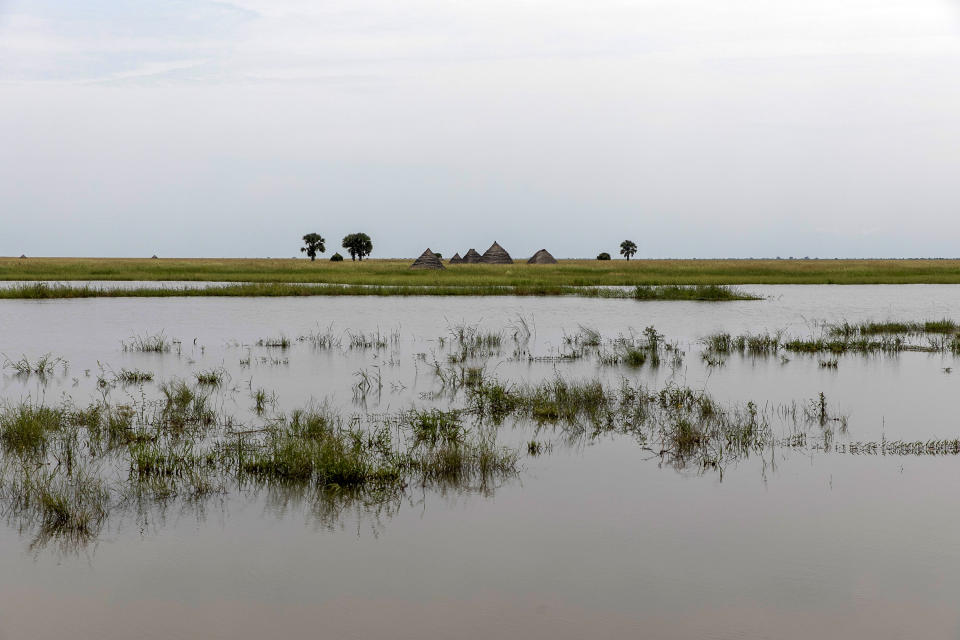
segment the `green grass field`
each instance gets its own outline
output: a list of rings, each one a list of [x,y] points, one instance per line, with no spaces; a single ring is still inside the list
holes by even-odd
[[[453,286],[501,286],[524,287],[684,284],[859,284],[960,283],[960,260],[633,260],[629,261],[563,260],[557,265],[453,265],[442,271],[409,270],[412,260],[371,260],[337,263],[321,260],[312,263],[304,259],[129,259],[95,258],[0,258],[0,280],[156,280],[312,283],[332,283],[358,285]]]

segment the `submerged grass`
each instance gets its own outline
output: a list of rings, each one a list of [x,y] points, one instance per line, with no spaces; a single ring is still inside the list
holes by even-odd
[[[85,541],[95,538],[113,505],[135,504],[138,509],[179,499],[191,502],[232,488],[311,496],[328,515],[350,505],[380,505],[404,498],[414,486],[488,491],[520,472],[520,453],[535,457],[553,450],[547,434],[557,431],[570,443],[618,434],[627,436],[660,461],[681,470],[722,472],[728,465],[776,446],[825,448],[837,446],[831,438],[835,424],[845,429],[846,419],[836,416],[824,395],[791,408],[745,403],[721,404],[706,392],[674,384],[656,389],[625,379],[611,386],[602,379],[571,380],[559,375],[538,383],[514,383],[490,376],[483,367],[449,367],[452,406],[415,408],[393,413],[343,416],[324,404],[277,415],[268,412],[274,398],[264,390],[249,387],[257,423],[250,428],[236,427],[230,417],[214,409],[201,372],[195,385],[176,378],[159,383],[157,400],[112,405],[104,398],[86,407],[23,402],[0,409],[0,434],[6,482],[0,482],[7,509],[37,531],[39,538]],[[669,352],[665,338],[650,326],[640,337],[625,339],[649,359]],[[487,347],[498,341],[492,335],[466,328],[452,331],[453,348]],[[497,443],[497,427],[510,417],[535,431],[517,439],[514,449]],[[890,451],[960,453],[960,444],[940,442],[890,444]],[[750,340],[715,336],[709,342],[718,350],[749,349]],[[785,439],[775,437],[771,421],[785,420],[791,434]],[[570,340],[583,344],[596,342],[597,332],[585,331]],[[382,383],[369,374],[360,381],[377,390]],[[861,442],[855,452],[871,452],[877,448]],[[107,467],[103,473],[91,472],[98,464]],[[754,348],[769,349],[766,338]]]
[[[115,380],[122,384],[140,384],[153,381],[155,375],[151,372],[134,369],[135,370],[120,369],[122,370],[115,375]]]
[[[5,450],[19,455],[30,454],[40,454],[45,451],[49,435],[58,431],[65,424],[65,416],[62,409],[27,401],[21,404],[4,406],[0,411],[0,442]]]
[[[950,339],[930,339],[925,344],[908,340],[898,331],[886,336],[884,331],[862,332],[841,324],[838,328],[829,328],[824,337],[787,337],[782,333],[732,336],[727,333],[711,334],[701,339],[705,359],[735,353],[757,356],[773,356],[782,351],[803,354],[823,354],[840,355],[849,353],[862,355],[877,354],[895,354],[907,351],[937,353],[947,352],[960,353],[960,336],[954,336]]]
[[[640,337],[632,334],[626,336],[622,335],[612,341],[610,349],[602,349],[598,354],[598,361],[604,365],[618,365],[623,364],[629,367],[638,368],[649,362],[652,367],[659,367],[665,358],[671,367],[676,368],[682,365],[684,354],[678,344],[667,342],[663,334],[659,333],[654,326],[647,326]]]
[[[873,321],[854,324],[845,322],[829,327],[829,335],[848,338],[855,336],[869,336],[883,334],[957,334],[960,330],[960,325],[952,320],[944,318],[939,320],[913,321]]]
[[[192,388],[183,380],[175,379],[162,384],[160,388],[163,397],[158,424],[166,428],[181,430],[188,427],[209,427],[216,423],[216,413],[210,404],[208,395],[197,391]]]
[[[639,300],[682,300],[705,301],[754,300],[760,300],[758,296],[751,295],[732,287],[712,284],[707,285],[699,284],[697,285],[664,285],[660,286],[648,285],[639,285],[635,287],[632,298]]]
[[[510,340],[510,332],[490,332],[473,324],[448,326],[448,334],[437,340],[450,360],[434,357],[433,369],[444,388],[440,394],[422,394],[420,398],[445,404],[371,415],[361,401],[362,413],[345,417],[324,404],[278,415],[275,395],[249,382],[243,395],[253,425],[237,426],[223,408],[238,388],[217,389],[228,375],[222,368],[196,371],[194,380],[169,379],[140,392],[140,399],[110,382],[98,388],[103,397],[83,408],[66,398],[56,407],[30,401],[0,406],[0,470],[9,481],[0,483],[20,496],[23,517],[44,536],[83,539],[96,536],[111,507],[110,495],[122,496],[122,504],[158,505],[177,499],[195,500],[234,489],[309,496],[329,514],[348,505],[379,505],[409,497],[414,486],[486,491],[517,475],[521,451],[536,457],[552,450],[551,432],[574,444],[618,434],[629,437],[653,457],[680,470],[710,473],[775,446],[834,449],[833,429],[845,430],[846,418],[836,415],[824,395],[788,409],[750,402],[722,404],[704,391],[670,383],[658,390],[628,379],[610,385],[608,370],[595,379],[573,380],[558,374],[540,383],[512,382],[494,377],[497,366],[466,359],[492,357]],[[748,335],[715,334],[702,339],[707,353],[719,366],[728,354],[776,355],[782,352],[829,354],[816,359],[827,370],[839,366],[834,354],[888,352],[917,348],[898,334],[865,335],[861,330],[809,339],[785,338],[781,333]],[[682,363],[683,353],[652,326],[639,333],[606,340],[595,328],[583,327],[563,342],[580,357],[589,354],[601,363],[637,366]],[[379,350],[372,365],[355,373],[354,393],[358,401],[395,383],[382,373],[389,371],[400,333],[344,334],[343,349]],[[848,452],[960,453],[956,440],[924,443],[857,443]],[[513,325],[514,362],[525,362],[533,323]],[[498,427],[510,418],[533,432],[519,434],[512,449],[497,443]],[[146,352],[169,350],[171,343],[161,335],[130,340],[125,349]],[[298,339],[325,350],[341,343],[331,329]],[[150,372],[121,370],[112,380],[132,383],[152,380]],[[940,330],[936,349],[960,349],[960,337]],[[264,347],[291,348],[289,338],[261,340]],[[788,438],[777,437],[771,424],[776,418],[788,426]],[[124,394],[123,404],[111,402],[110,390]],[[97,464],[106,467],[104,473],[90,473]]]
[[[162,333],[157,334],[152,334],[136,335],[121,343],[123,350],[126,351],[148,353],[165,353],[170,351],[173,343]]]
[[[741,407],[723,407],[705,393],[685,387],[668,386],[657,392],[640,385],[633,385],[624,380],[619,388],[608,388],[598,381],[568,381],[558,377],[553,380],[535,385],[521,384],[511,385],[490,381],[470,391],[472,411],[499,421],[510,415],[524,416],[541,423],[559,424],[576,433],[589,431],[594,435],[611,432],[630,434],[637,438],[644,446],[678,467],[719,468],[726,463],[770,445],[774,440],[766,414],[761,414],[753,402]]]
[[[32,546],[37,548],[55,540],[66,549],[76,548],[92,541],[98,535],[102,525],[107,516],[110,503],[109,491],[101,478],[91,471],[80,469],[65,473],[40,467],[36,468],[24,468],[5,483],[0,484],[0,493],[9,507],[8,516],[15,515],[21,523],[35,530],[36,534]]]
[[[14,370],[15,374],[21,376],[25,376],[36,375],[40,377],[45,377],[53,374],[57,366],[62,366],[65,371],[68,367],[68,362],[62,358],[53,356],[49,352],[39,357],[35,360],[31,360],[24,355],[19,360],[12,360],[4,355],[4,367]]]
[[[257,346],[265,347],[269,348],[288,349],[292,344],[291,340],[283,335],[280,336],[264,338],[257,341]]]
[[[194,374],[198,385],[213,387],[220,386],[227,375],[226,370],[221,367],[201,371]]]

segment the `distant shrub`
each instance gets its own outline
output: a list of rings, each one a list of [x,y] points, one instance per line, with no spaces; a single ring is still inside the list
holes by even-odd
[[[606,252],[602,252],[597,256],[597,260],[610,260],[611,258],[610,254]]]
[[[331,256],[330,261],[335,262],[340,262],[344,260],[343,256],[338,253],[336,253]]]

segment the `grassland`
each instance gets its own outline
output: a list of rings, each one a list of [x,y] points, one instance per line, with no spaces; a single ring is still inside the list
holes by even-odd
[[[859,284],[960,283],[960,260],[911,259],[907,260],[632,260],[562,260],[558,265],[453,265],[442,271],[409,270],[412,260],[375,260],[335,263],[324,260],[313,262],[303,259],[124,259],[102,258],[0,258],[0,280],[103,280],[255,282],[288,283],[330,283],[356,285],[401,286],[505,286],[518,287],[698,284]]]

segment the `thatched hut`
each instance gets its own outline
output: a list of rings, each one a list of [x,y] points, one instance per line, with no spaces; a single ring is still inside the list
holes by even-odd
[[[466,252],[463,257],[463,263],[471,264],[480,263],[482,260],[482,256],[474,249],[472,248]]]
[[[529,264],[557,264],[557,260],[545,249],[541,249],[534,254],[527,262]]]
[[[440,258],[428,248],[427,248],[419,258],[411,265],[410,269],[445,269],[445,268]]]
[[[488,250],[481,256],[481,262],[487,264],[513,264],[513,261],[509,254],[495,241]]]
[[[464,262],[464,260],[460,255],[459,253],[455,253],[453,257],[449,259],[448,264],[460,264]]]

